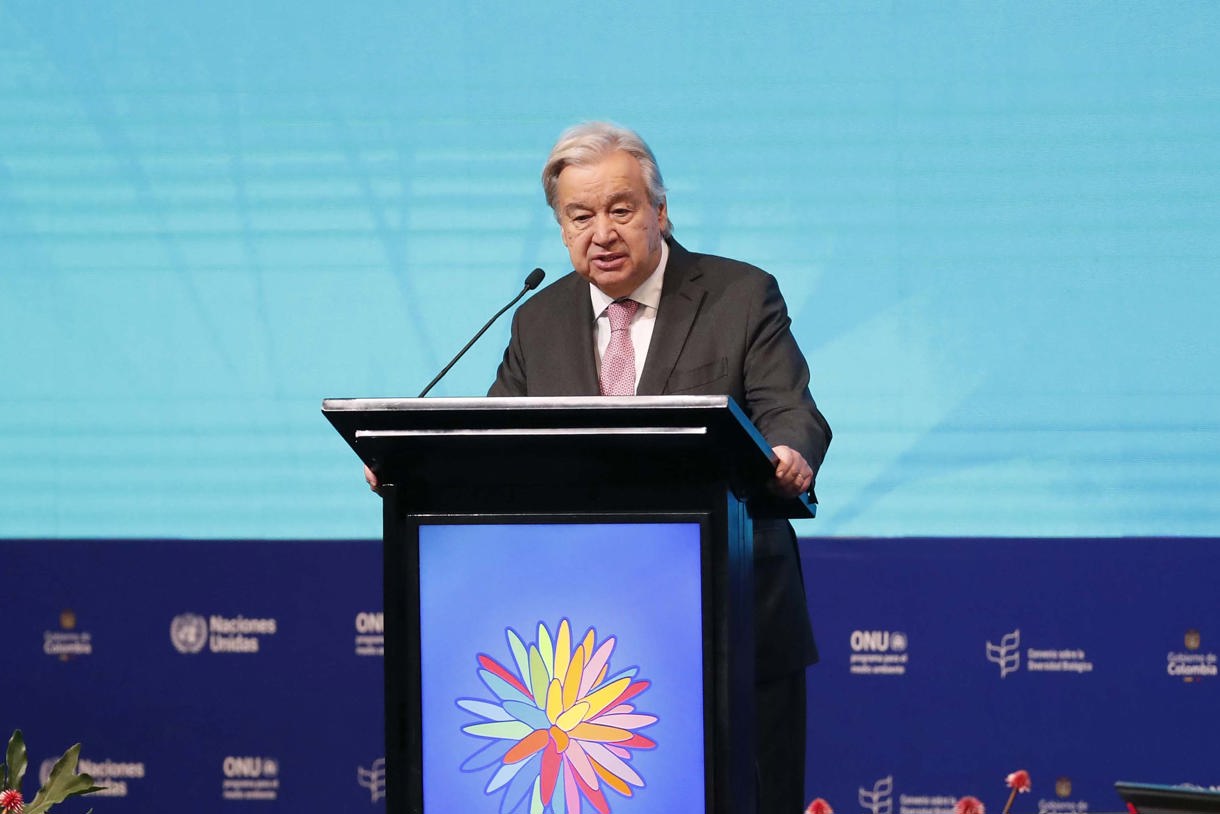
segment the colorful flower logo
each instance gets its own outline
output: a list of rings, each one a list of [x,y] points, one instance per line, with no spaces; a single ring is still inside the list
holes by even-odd
[[[646,783],[629,763],[635,749],[653,749],[657,743],[636,731],[657,722],[657,716],[639,713],[631,701],[646,690],[651,682],[635,679],[638,667],[610,675],[610,657],[617,640],[612,636],[599,643],[592,627],[574,648],[568,620],[563,619],[554,638],[544,624],[539,624],[536,642],[527,646],[511,627],[505,632],[516,670],[510,670],[486,654],[478,654],[479,676],[496,700],[461,698],[456,704],[480,719],[461,728],[468,735],[489,741],[460,766],[465,773],[494,769],[484,792],[490,796],[503,791],[500,814],[521,811],[531,814],[581,814],[582,799],[602,814],[611,812],[607,788],[628,798]]]

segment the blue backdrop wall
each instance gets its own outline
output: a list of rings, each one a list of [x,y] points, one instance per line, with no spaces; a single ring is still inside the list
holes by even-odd
[[[276,798],[285,809],[311,810],[319,789],[360,807],[379,803],[379,656],[378,510],[347,447],[318,414],[323,396],[412,396],[536,265],[555,278],[569,267],[536,177],[554,136],[579,119],[610,118],[640,129],[664,167],[677,237],[690,248],[752,260],[779,277],[836,440],[819,480],[820,518],[800,528],[824,664],[813,672],[810,791],[866,814],[941,814],[949,796],[973,792],[995,808],[993,783],[1018,766],[1034,770],[1037,814],[1083,814],[1115,806],[1106,786],[1128,767],[1149,779],[1218,783],[1202,733],[1216,730],[1215,680],[1191,669],[1216,663],[1215,544],[1220,532],[1220,328],[1220,138],[1220,5],[1167,2],[825,3],[623,2],[591,14],[535,0],[512,4],[369,2],[55,3],[3,0],[0,6],[0,547],[0,606],[21,668],[0,668],[0,727],[25,726],[36,758],[78,739],[124,800],[96,800],[96,810],[160,810],[189,792],[213,807]],[[484,393],[508,334],[498,325],[438,389],[441,396]],[[215,619],[230,650],[189,653]]]
[[[199,6],[124,0],[102,4],[8,0],[0,6],[0,534],[12,536],[373,537],[378,529],[348,452],[317,415],[322,396],[413,395],[537,264],[555,278],[569,268],[536,176],[559,130],[584,118],[610,118],[638,128],[653,144],[666,175],[677,236],[690,248],[749,259],[778,275],[813,370],[813,388],[838,437],[820,483],[823,512],[806,535],[1215,535],[1220,529],[1219,335],[1213,313],[1220,298],[1220,61],[1212,39],[1220,21],[1217,4],[1162,2],[831,3],[623,2],[590,19],[550,3],[220,2]],[[507,323],[493,330],[440,388],[439,395],[483,394],[505,342]]]
[[[1015,804],[1014,814],[1083,814],[1121,809],[1112,783],[1120,779],[1220,786],[1213,735],[1220,723],[1220,627],[1214,598],[1220,540],[1123,539],[870,539],[802,541],[803,566],[823,662],[809,671],[808,796],[824,796],[837,811],[864,814],[950,814],[957,797],[973,794],[998,813],[1006,797],[1003,777],[1020,768],[1031,772],[1034,790]],[[86,764],[110,790],[64,811],[157,812],[384,810],[379,542],[371,541],[0,540],[7,584],[37,588],[21,594],[21,614],[6,617],[6,668],[0,675],[0,728],[22,725],[31,744],[31,780],[71,743],[82,739]],[[625,814],[673,814],[672,762],[689,718],[689,702],[673,703],[688,687],[653,654],[637,663],[642,613],[622,580],[623,594],[599,614],[623,638],[626,663],[655,685],[641,697],[641,711],[661,712],[662,724],[644,730],[658,745],[635,761],[647,783],[630,801],[612,795],[611,810]],[[432,652],[457,663],[467,682],[433,689],[453,699],[472,692],[478,649],[448,641]],[[511,664],[499,619],[449,613],[448,629],[501,629],[482,639],[492,656]],[[454,765],[433,768],[450,792],[479,798],[490,773],[464,774]],[[449,701],[439,736],[458,738],[466,716]],[[525,592],[531,602],[566,605],[551,592]],[[575,572],[562,583],[580,593],[583,578]],[[482,810],[500,810],[494,794]],[[697,788],[689,802],[701,811]]]

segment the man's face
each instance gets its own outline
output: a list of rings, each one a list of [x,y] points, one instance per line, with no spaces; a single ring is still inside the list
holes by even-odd
[[[574,269],[611,298],[628,296],[655,270],[660,261],[663,230],[668,224],[665,202],[656,207],[650,203],[641,167],[634,157],[624,151],[614,151],[595,164],[581,166],[571,165],[564,168],[557,179],[556,208],[564,243],[568,249]]]

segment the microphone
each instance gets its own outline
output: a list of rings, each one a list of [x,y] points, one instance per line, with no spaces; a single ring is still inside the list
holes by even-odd
[[[535,290],[545,277],[545,272],[540,268],[535,268],[527,276],[522,289],[511,301],[492,316],[487,322],[474,336],[419,394],[418,398],[423,398],[447,373],[500,316],[524,297],[530,291]]]

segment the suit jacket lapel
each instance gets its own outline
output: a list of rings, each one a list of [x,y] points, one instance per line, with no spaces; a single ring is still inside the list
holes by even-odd
[[[670,254],[665,273],[660,303],[646,361],[637,390],[637,395],[659,395],[664,393],[665,386],[684,346],[696,316],[707,292],[697,281],[701,275],[696,258],[674,241],[669,239]]]
[[[566,395],[599,395],[600,387],[597,378],[594,339],[594,328],[588,282],[573,271],[569,277],[571,281],[566,292],[567,304],[555,312],[555,330],[552,338],[551,353],[563,369],[556,377],[556,381],[565,382],[563,389]]]

